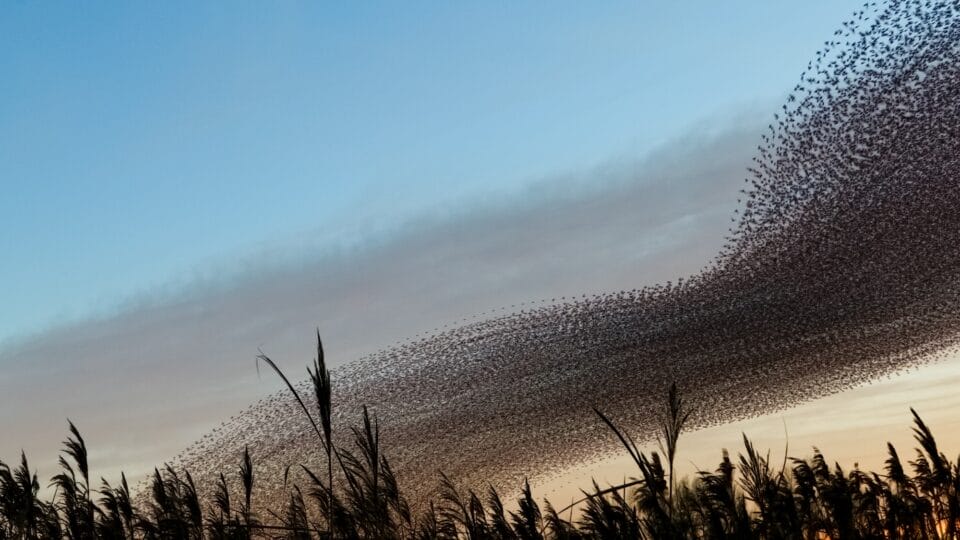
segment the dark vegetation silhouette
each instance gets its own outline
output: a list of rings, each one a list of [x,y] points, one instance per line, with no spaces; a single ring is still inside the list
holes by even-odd
[[[679,439],[691,414],[676,385],[670,386],[659,422],[658,451],[643,453],[630,434],[598,409],[594,410],[636,465],[637,477],[603,489],[595,482],[576,503],[558,510],[547,501],[540,504],[525,481],[511,511],[493,486],[479,490],[463,487],[440,471],[435,496],[414,516],[382,446],[378,421],[365,406],[348,439],[351,444],[335,445],[330,423],[333,393],[318,334],[317,356],[309,370],[315,395],[304,399],[272,359],[262,354],[257,358],[278,373],[315,429],[320,451],[327,457],[326,475],[303,466],[309,485],[289,484],[284,511],[258,513],[252,502],[257,480],[250,451],[245,449],[235,470],[221,473],[207,500],[201,497],[189,471],[169,465],[156,468],[139,494],[133,494],[124,475],[116,487],[101,479],[99,488],[91,488],[86,442],[71,422],[60,460],[61,472],[51,479],[52,494],[48,501],[39,497],[40,483],[23,453],[17,466],[0,462],[0,539],[233,539],[270,538],[538,540],[543,539],[869,539],[958,539],[960,520],[960,459],[951,461],[938,446],[932,432],[914,410],[915,458],[905,464],[891,443],[883,471],[844,470],[839,464],[831,465],[817,448],[810,459],[789,458],[777,466],[744,435],[744,447],[735,462],[724,449],[719,467],[678,481],[673,474]]]

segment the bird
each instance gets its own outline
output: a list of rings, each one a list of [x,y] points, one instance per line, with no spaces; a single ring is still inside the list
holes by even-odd
[[[854,13],[809,63],[758,145],[725,245],[701,271],[670,283],[601,294],[526,302],[520,312],[501,308],[407,340],[333,370],[335,432],[344,433],[365,405],[378,416],[398,478],[424,500],[437,484],[436,470],[467,483],[516,487],[525,475],[549,473],[617,451],[590,413],[596,405],[647,440],[656,432],[655,413],[663,389],[674,382],[697,407],[690,421],[696,427],[707,427],[776,410],[930,362],[960,344],[960,52],[960,7],[955,1],[934,7],[917,0],[871,3]],[[319,459],[305,419],[292,415],[291,396],[277,393],[255,404],[197,442],[179,461],[199,478],[214,478],[237,451],[248,445],[274,473]],[[282,505],[287,488],[279,483],[264,487],[265,497]],[[282,478],[284,474],[261,474],[259,478]]]

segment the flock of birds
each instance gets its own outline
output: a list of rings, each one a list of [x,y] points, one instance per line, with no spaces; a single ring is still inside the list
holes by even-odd
[[[703,427],[778,410],[926,362],[958,343],[960,328],[960,1],[894,0],[883,5],[868,4],[841,27],[808,66],[758,148],[729,237],[713,263],[690,278],[651,287],[555,303],[473,323],[383,351],[334,371],[334,422],[339,444],[350,445],[348,426],[359,424],[361,405],[368,405],[383,427],[383,444],[404,489],[418,497],[436,486],[440,469],[459,483],[517,488],[523,475],[542,474],[617,451],[616,441],[594,417],[594,405],[635,434],[652,434],[667,388],[674,381],[696,409],[693,424]],[[200,477],[231,469],[244,445],[250,446],[258,467],[258,491],[264,501],[283,501],[286,466],[302,464],[324,469],[324,455],[307,422],[287,393],[263,400],[188,450],[180,460]]]

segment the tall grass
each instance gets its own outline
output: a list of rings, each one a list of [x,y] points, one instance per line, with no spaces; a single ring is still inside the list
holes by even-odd
[[[642,453],[629,433],[599,410],[594,412],[633,460],[636,476],[616,486],[602,487],[594,483],[575,504],[558,510],[545,500],[542,507],[525,481],[510,512],[497,489],[489,486],[479,492],[439,473],[437,498],[424,504],[425,511],[414,517],[381,443],[378,420],[366,408],[344,443],[336,444],[331,426],[333,388],[318,333],[316,358],[308,369],[314,395],[302,397],[273,360],[261,354],[258,358],[281,377],[309,420],[327,460],[327,472],[318,474],[304,466],[308,485],[288,485],[288,497],[280,511],[258,511],[251,505],[257,481],[250,452],[245,448],[236,469],[220,473],[209,500],[201,500],[190,472],[167,465],[154,469],[141,504],[135,504],[125,476],[116,487],[101,479],[99,488],[92,488],[86,443],[72,422],[59,462],[61,471],[49,481],[54,493],[49,501],[39,498],[40,483],[23,453],[15,466],[0,461],[0,540],[46,538],[83,539],[248,539],[252,538],[423,539],[649,539],[957,539],[960,535],[960,460],[950,460],[940,449],[929,427],[912,408],[915,458],[905,463],[889,442],[883,471],[844,470],[815,449],[812,459],[790,459],[776,465],[744,435],[742,450],[735,461],[724,449],[718,468],[683,479],[674,479],[674,462],[690,412],[675,385],[668,390],[659,424],[659,452]]]

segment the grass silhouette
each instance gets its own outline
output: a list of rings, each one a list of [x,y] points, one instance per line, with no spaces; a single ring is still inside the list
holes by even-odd
[[[668,391],[660,421],[659,452],[641,453],[630,434],[597,409],[595,413],[621,443],[637,467],[637,477],[603,489],[595,482],[574,504],[558,510],[546,500],[541,508],[526,481],[512,511],[508,511],[499,492],[491,486],[480,492],[462,487],[440,471],[438,495],[414,516],[381,445],[379,424],[365,407],[349,445],[334,446],[330,423],[333,393],[318,334],[316,359],[308,369],[314,392],[311,400],[304,400],[275,363],[263,354],[258,357],[282,378],[312,424],[328,465],[325,476],[304,467],[310,485],[288,485],[289,497],[283,511],[258,514],[251,501],[256,485],[252,456],[246,448],[234,473],[221,472],[209,500],[202,500],[190,472],[167,465],[155,469],[140,497],[133,496],[124,475],[116,488],[103,479],[99,488],[91,488],[86,443],[72,422],[60,459],[61,472],[49,480],[54,493],[49,501],[39,498],[40,484],[24,453],[16,467],[0,462],[0,539],[246,539],[250,538],[429,539],[678,539],[955,539],[960,537],[960,460],[951,461],[938,446],[930,429],[912,408],[915,458],[906,465],[890,443],[883,471],[843,470],[839,464],[831,465],[818,449],[810,459],[790,458],[777,466],[744,435],[743,449],[735,463],[725,449],[717,469],[678,480],[673,477],[673,464],[689,412],[675,384]]]

